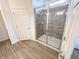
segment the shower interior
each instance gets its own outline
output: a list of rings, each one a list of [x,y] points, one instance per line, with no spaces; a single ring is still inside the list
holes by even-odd
[[[68,7],[68,5],[61,6],[55,7],[53,8],[52,6],[48,5],[45,5],[38,7],[34,9],[35,11],[36,26],[36,33],[37,37],[36,35],[37,39],[38,40],[44,43],[53,47],[57,49],[59,49],[62,41],[62,39],[64,28],[66,18],[66,14]]]

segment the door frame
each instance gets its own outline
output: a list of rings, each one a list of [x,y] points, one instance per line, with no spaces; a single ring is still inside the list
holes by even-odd
[[[72,30],[75,24],[76,24],[76,20],[72,20],[71,18],[73,18],[74,14],[73,16],[74,12],[75,6],[79,1],[77,0],[71,0],[71,3],[69,5],[67,15],[65,24],[64,31],[63,35],[60,49],[58,59],[65,59],[67,47],[69,44],[66,43],[69,43],[69,40],[72,35]],[[71,50],[73,50],[69,52],[72,53],[74,48],[73,49],[73,46]],[[68,57],[71,56],[70,54]],[[72,41],[71,39],[70,41]],[[75,1],[76,1],[76,2],[75,3]],[[70,19],[70,20],[69,21],[69,19]]]

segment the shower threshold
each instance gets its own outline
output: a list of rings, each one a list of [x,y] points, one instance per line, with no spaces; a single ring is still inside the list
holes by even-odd
[[[48,36],[48,39],[46,35],[43,35],[39,37],[38,40],[48,45],[57,49],[59,49],[60,48],[61,40],[50,36]]]

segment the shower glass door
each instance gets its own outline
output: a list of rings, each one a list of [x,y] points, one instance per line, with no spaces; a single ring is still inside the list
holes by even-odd
[[[67,8],[68,6],[67,5],[63,6],[55,7],[54,8],[50,7],[50,3],[48,9],[49,9],[48,12],[49,13],[48,16],[48,23],[47,21],[48,25],[48,30],[47,33],[48,33],[47,37],[48,35],[47,44],[52,46],[58,49],[60,48],[60,46],[62,39],[64,28],[66,17]]]
[[[46,3],[42,5],[39,7],[35,8],[35,14],[36,24],[36,28],[37,40],[42,41],[40,42],[46,43],[46,44],[51,46],[57,49],[61,48],[60,47],[60,46],[62,39],[64,28],[66,18],[66,14],[68,7],[68,5],[54,7],[49,4],[52,4],[52,2],[49,3]]]
[[[35,11],[36,25],[36,29],[37,39],[45,43],[46,43],[46,37],[47,39],[46,34],[47,22],[47,11],[46,6],[43,6],[36,8]]]

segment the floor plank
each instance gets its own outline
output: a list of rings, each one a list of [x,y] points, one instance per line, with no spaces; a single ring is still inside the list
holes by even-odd
[[[22,41],[17,43],[13,45],[12,46],[9,40],[7,40],[5,41],[0,43],[0,59],[57,59],[58,57],[58,52],[56,52],[56,51],[51,49],[46,46],[34,41],[29,40],[25,41]]]

